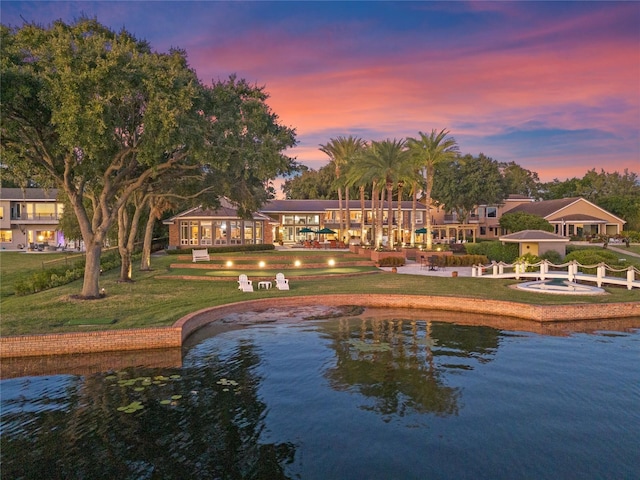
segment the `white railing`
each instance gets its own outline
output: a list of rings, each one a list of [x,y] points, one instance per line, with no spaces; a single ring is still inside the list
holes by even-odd
[[[640,288],[640,270],[633,266],[618,268],[612,267],[603,262],[595,265],[581,265],[575,260],[564,264],[556,265],[546,260],[536,263],[518,262],[510,264],[495,261],[488,265],[473,265],[472,270],[472,277],[497,278],[533,278],[541,280],[552,279],[563,279],[573,282],[580,280],[596,283],[599,288],[604,284],[624,285],[630,290],[634,288]],[[609,272],[626,272],[626,278],[606,275]],[[590,274],[582,273],[581,269],[596,269],[596,274]]]

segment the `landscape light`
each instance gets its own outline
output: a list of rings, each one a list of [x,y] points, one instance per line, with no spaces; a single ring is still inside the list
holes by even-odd
[[[328,261],[328,265],[331,267],[333,267],[335,264],[335,260],[333,259],[329,259]]]
[[[233,262],[229,260],[226,262],[226,266],[229,267],[233,266]]]
[[[262,268],[264,268],[266,264],[264,261],[260,261],[259,263],[259,267]]]
[[[296,260],[294,263],[295,267],[299,267],[301,266],[301,262],[300,260]]]

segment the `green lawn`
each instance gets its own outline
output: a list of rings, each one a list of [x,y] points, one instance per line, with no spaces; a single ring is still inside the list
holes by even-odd
[[[176,262],[175,256],[153,257],[151,273],[134,271],[134,283],[118,283],[118,269],[105,273],[101,278],[101,287],[105,288],[107,296],[103,299],[86,301],[72,299],[81,289],[81,281],[28,296],[19,297],[12,294],[11,285],[5,285],[31,268],[41,268],[42,259],[33,260],[27,255],[4,251],[0,255],[0,270],[3,294],[0,303],[2,315],[1,335],[79,331],[170,325],[184,315],[202,308],[250,299],[304,295],[332,295],[342,293],[352,294],[356,305],[358,294],[373,293],[457,296],[494,299],[539,304],[597,303],[638,301],[638,292],[619,288],[606,288],[611,294],[606,296],[563,296],[543,295],[506,288],[515,280],[505,280],[466,278],[450,278],[391,274],[369,267],[343,267],[314,269],[307,278],[300,274],[306,270],[284,270],[285,276],[293,278],[290,291],[258,290],[250,294],[238,291],[236,279],[239,273],[246,273],[252,278],[274,278],[275,271],[262,270],[256,271],[224,270],[229,279],[185,280],[180,276],[185,270],[190,275],[219,276],[221,272],[202,269],[171,269],[170,265]],[[293,256],[300,252],[286,252]],[[333,252],[337,260],[340,254]],[[344,274],[336,277],[336,271]]]

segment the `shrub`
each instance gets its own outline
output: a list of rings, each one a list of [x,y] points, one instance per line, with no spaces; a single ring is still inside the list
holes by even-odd
[[[485,264],[489,263],[488,258],[484,255],[456,255],[454,256],[446,256],[440,257],[443,261],[446,266],[471,266],[481,264]]]
[[[518,245],[514,243],[510,243],[504,244],[499,241],[487,241],[489,242],[471,243],[465,244],[465,247],[468,254],[477,255],[484,255],[491,261],[511,263],[518,257]]]
[[[275,250],[275,245],[271,244],[249,244],[247,245],[232,245],[224,246],[208,247],[207,250],[210,253],[221,253],[242,252]],[[195,248],[176,249],[166,249],[165,252],[170,255],[180,255],[191,254],[193,249],[202,249],[202,247],[193,247]]]
[[[561,254],[554,250],[549,250],[540,256],[541,259],[546,260],[552,263],[558,265],[564,263]]]
[[[520,262],[518,263],[526,262],[526,264],[530,265],[538,263],[542,260],[537,256],[530,253],[527,253],[515,259],[515,262]],[[530,272],[537,271],[539,267],[527,266],[525,271]]]
[[[582,265],[596,265],[603,262],[610,266],[619,268],[627,265],[627,263],[619,260],[619,255],[606,249],[582,249],[580,250],[575,250],[568,254],[564,261],[576,261]],[[581,268],[581,272],[588,274],[596,274],[596,268]],[[607,273],[608,275],[617,276],[613,273]],[[621,277],[621,274],[616,275]]]
[[[14,288],[16,295],[21,296],[32,294],[69,283],[83,277],[86,260],[84,258],[69,266],[59,266],[32,273],[25,278],[18,281],[14,284]],[[104,253],[101,257],[101,270],[106,271],[120,266],[120,258],[118,252],[112,251]]]
[[[380,259],[378,263],[380,267],[385,267],[402,266],[406,263],[404,258],[396,257],[384,257]]]

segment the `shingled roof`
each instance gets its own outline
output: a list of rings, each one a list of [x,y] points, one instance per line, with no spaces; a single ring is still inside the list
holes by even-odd
[[[519,205],[508,211],[508,213],[523,212],[539,216],[544,218],[580,200],[581,200],[580,196],[560,199],[533,202]]]
[[[500,241],[509,242],[568,242],[569,238],[554,233],[541,230],[525,230],[498,237]]]

